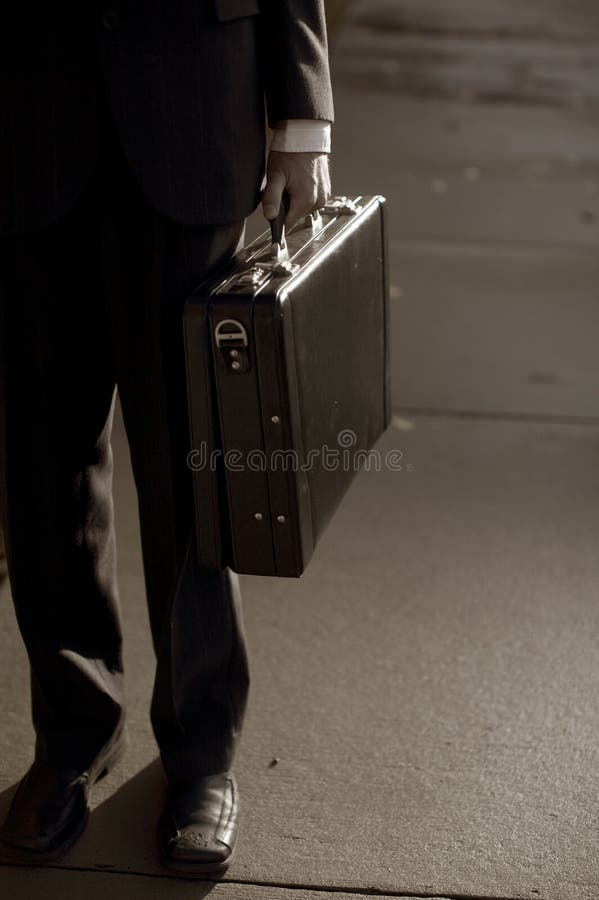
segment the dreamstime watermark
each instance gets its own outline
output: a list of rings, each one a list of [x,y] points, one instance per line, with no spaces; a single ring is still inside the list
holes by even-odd
[[[276,450],[269,452],[259,449],[252,449],[247,451],[214,449],[210,450],[206,442],[201,442],[199,447],[190,451],[187,458],[187,465],[194,471],[210,470],[215,471],[222,464],[228,471],[239,472],[247,470],[255,472],[280,471],[304,472],[316,469],[332,472],[336,471],[355,472],[362,470],[369,471],[413,471],[414,466],[403,461],[404,454],[400,449],[394,448],[383,452],[376,449],[365,450],[357,447],[358,439],[356,433],[350,429],[343,429],[335,436],[338,446],[334,447],[324,444],[316,448],[310,448],[301,455],[296,450]]]

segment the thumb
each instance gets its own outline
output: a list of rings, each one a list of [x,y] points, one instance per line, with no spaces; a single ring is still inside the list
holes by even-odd
[[[281,206],[283,192],[286,185],[286,178],[283,172],[279,170],[273,170],[267,177],[267,183],[262,195],[262,204],[264,217],[268,220],[276,219]]]

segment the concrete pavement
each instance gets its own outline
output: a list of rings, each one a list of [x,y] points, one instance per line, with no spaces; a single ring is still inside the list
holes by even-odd
[[[191,897],[212,894],[218,900],[317,900],[337,896],[595,899],[599,896],[598,704],[599,365],[596,352],[599,123],[590,105],[468,102],[433,92],[427,100],[348,76],[346,58],[366,26],[357,22],[340,33],[334,51],[336,102],[334,190],[343,193],[385,193],[390,211],[395,419],[379,450],[402,449],[404,470],[361,472],[302,580],[294,581],[245,577],[243,583],[253,674],[252,694],[237,767],[244,809],[239,856],[220,884],[198,884],[170,876],[158,867],[153,833],[164,787],[148,722],[152,656],[145,606],[135,496],[120,416],[114,434],[120,583],[126,639],[131,746],[125,761],[96,790],[89,829],[65,860],[47,870],[0,868],[1,894],[17,898]],[[5,588],[0,609],[4,651],[0,659],[0,707],[3,713],[0,814],[31,755],[24,656]],[[250,224],[250,235],[263,227],[258,214]]]
[[[599,576],[596,548],[599,427],[523,422],[504,423],[424,416],[398,418],[379,449],[403,449],[405,472],[362,472],[305,576],[297,582],[244,578],[245,609],[253,666],[253,691],[237,767],[243,801],[244,825],[238,858],[225,877],[222,896],[254,898],[257,886],[271,887],[270,897],[337,891],[394,895],[493,897],[595,900],[599,881],[597,780]],[[120,426],[115,434],[121,587],[125,623],[132,746],[123,765],[97,788],[89,831],[52,874],[3,868],[0,881],[8,897],[42,898],[54,884],[59,897],[68,874],[71,893],[99,899],[109,889],[124,896],[190,894],[190,887],[160,871],[154,845],[154,828],[164,787],[147,721],[152,669],[130,475]],[[23,662],[10,607],[2,604],[2,630],[10,650],[2,659],[3,756],[3,807],[29,756],[31,732],[23,713],[28,704]]]

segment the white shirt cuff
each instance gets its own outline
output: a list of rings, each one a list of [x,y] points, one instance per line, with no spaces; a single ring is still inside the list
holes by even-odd
[[[275,125],[270,150],[286,152],[298,152],[331,153],[331,123],[325,120],[311,119],[289,119],[282,120]]]

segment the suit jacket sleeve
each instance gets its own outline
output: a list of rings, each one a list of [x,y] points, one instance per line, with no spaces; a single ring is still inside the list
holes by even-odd
[[[263,57],[266,103],[268,122],[271,128],[281,119],[322,119],[334,121],[334,110],[329,65],[324,0],[262,0]]]

